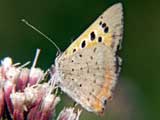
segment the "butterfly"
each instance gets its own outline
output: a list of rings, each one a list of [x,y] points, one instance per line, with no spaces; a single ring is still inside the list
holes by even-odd
[[[64,52],[55,59],[54,73],[52,75],[53,80],[57,86],[61,88],[61,90],[71,97],[74,101],[81,105],[82,107],[91,112],[99,113],[103,113],[108,100],[112,97],[112,91],[115,86],[120,69],[119,64],[119,58],[116,54],[118,47],[121,43],[123,35],[123,10],[122,3],[117,3],[112,6],[105,11],[102,15],[97,18],[93,24],[89,26],[89,28],[76,39]]]

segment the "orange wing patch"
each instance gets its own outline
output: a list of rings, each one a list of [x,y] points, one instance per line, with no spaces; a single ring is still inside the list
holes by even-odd
[[[98,99],[95,101],[94,102],[92,105],[93,105],[93,107],[95,110],[96,111],[99,113],[103,113],[105,107],[102,101],[103,101],[104,98],[108,99],[107,100],[111,98],[112,92],[111,94],[111,90],[113,86],[113,82],[115,78],[113,70],[112,70],[108,67],[107,67],[105,76],[105,80],[104,84],[102,88],[98,94],[97,97]]]

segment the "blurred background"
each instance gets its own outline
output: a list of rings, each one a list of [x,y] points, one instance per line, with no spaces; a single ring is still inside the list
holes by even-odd
[[[124,20],[125,30],[123,42],[123,49],[119,52],[123,60],[122,70],[120,75],[120,79],[115,90],[113,100],[108,103],[107,110],[103,116],[98,116],[92,113],[87,112],[84,110],[79,120],[152,120],[160,120],[160,69],[160,29],[160,1],[138,0],[121,0],[124,6]],[[37,48],[41,48],[42,51],[39,58],[37,65],[45,70],[53,64],[57,51],[55,47],[47,40],[20,21],[24,18],[36,27],[54,40],[63,52],[72,42],[72,41],[78,37],[104,10],[113,4],[119,2],[118,0],[33,0],[13,0],[15,1],[7,0],[4,1],[0,0],[0,59],[9,56],[13,58],[14,62],[21,62],[22,64],[28,61],[32,61],[34,57]],[[62,93],[62,101],[57,107],[57,113],[65,106],[73,105],[73,101],[68,97]]]

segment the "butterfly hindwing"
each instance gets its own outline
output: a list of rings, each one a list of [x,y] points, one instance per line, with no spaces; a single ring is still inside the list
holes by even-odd
[[[59,67],[58,65],[59,76],[60,76],[62,80],[60,81],[59,85],[64,92],[65,92],[85,108],[90,111],[97,112],[102,112],[102,111],[104,107],[104,100],[107,100],[111,95],[111,89],[114,85],[114,80],[116,79],[115,70],[115,58],[112,52],[111,48],[108,47],[101,43],[98,44],[98,45],[91,48],[87,48],[83,50],[81,50],[73,54],[69,57],[68,58],[64,57],[61,57],[58,61]],[[106,76],[106,73],[109,73],[108,76]]]

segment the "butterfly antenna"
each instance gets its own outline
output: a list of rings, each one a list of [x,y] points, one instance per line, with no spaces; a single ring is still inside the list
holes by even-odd
[[[35,27],[28,22],[27,20],[23,19],[21,21],[31,28],[37,32],[45,38],[55,46],[59,53],[61,53],[61,51],[57,44],[50,38],[43,33]]]

